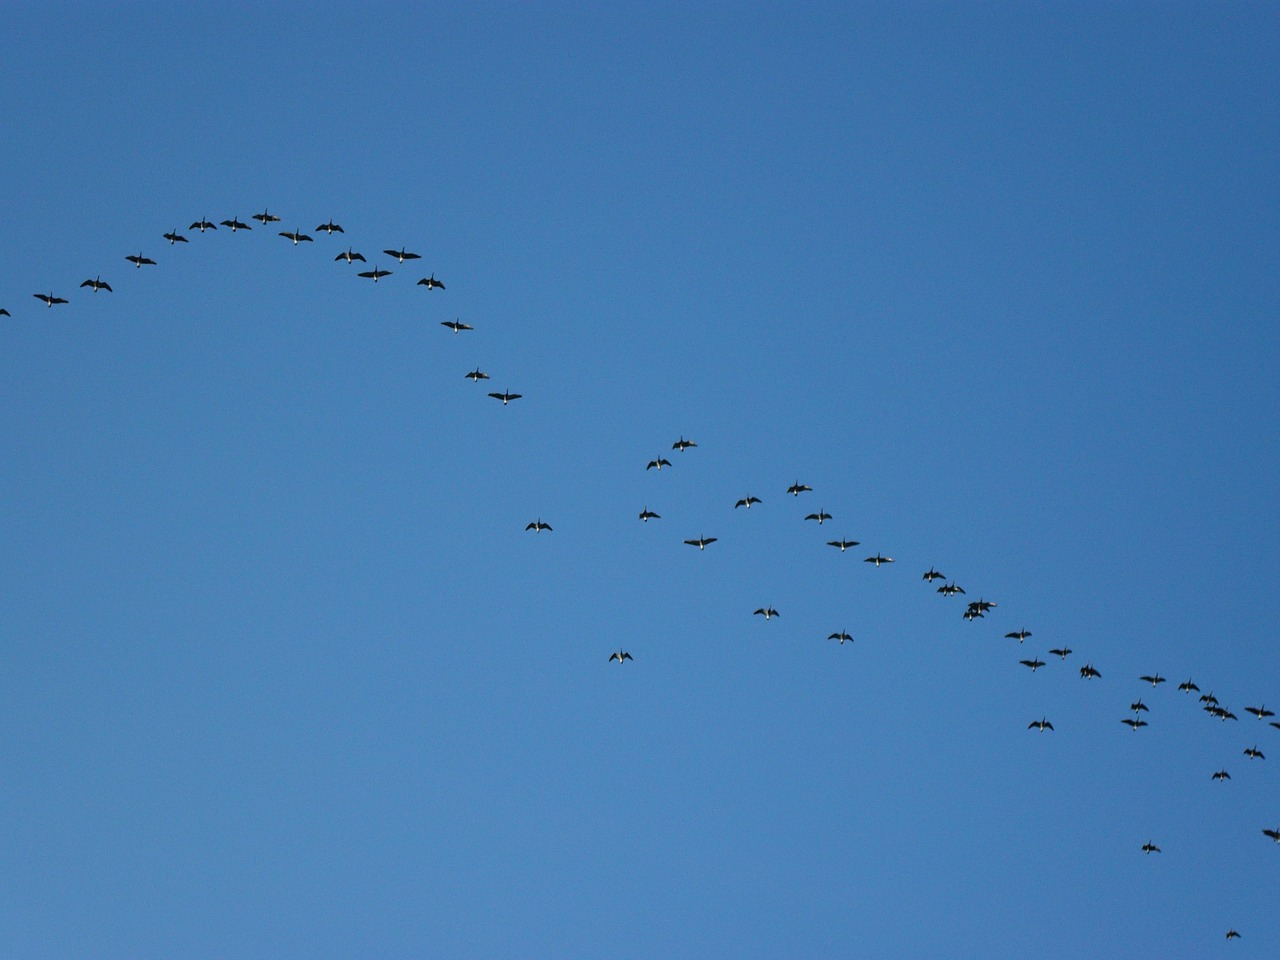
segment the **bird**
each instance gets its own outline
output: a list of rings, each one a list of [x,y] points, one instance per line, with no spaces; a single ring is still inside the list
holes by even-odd
[[[1139,700],[1131,704],[1130,708],[1134,713],[1143,712],[1149,712],[1149,708],[1139,698]]]
[[[532,530],[536,533],[540,533],[543,530],[551,531],[552,527],[538,518],[535,522],[531,522],[526,526],[525,531]]]
[[[1085,679],[1102,678],[1100,673],[1090,662],[1080,668],[1080,676]]]
[[[461,322],[457,319],[454,321],[442,321],[441,324],[452,330],[455,335],[462,330],[475,330],[472,326]]]
[[[705,536],[701,536],[696,539],[689,539],[684,541],[685,544],[697,546],[700,550],[704,550],[706,545],[716,542],[718,538],[706,538]]]
[[[349,263],[358,260],[362,262],[367,262],[362,254],[355,252],[349,247],[348,251],[339,254],[335,257],[335,261],[344,260]]]
[[[1215,781],[1223,781],[1231,779],[1230,775],[1224,768],[1212,774],[1211,779]]]
[[[690,448],[697,447],[697,443],[690,440],[687,440],[682,436],[672,445],[672,449],[682,452]]]
[[[1121,721],[1132,728],[1135,732],[1140,728],[1148,725],[1147,722],[1139,719],[1125,718]]]
[[[864,562],[873,563],[878,567],[883,564],[895,562],[893,558],[885,557],[878,553],[874,556],[865,558]]]
[[[649,461],[646,467],[646,470],[656,468],[660,470],[665,466],[671,466],[670,461],[660,457],[656,459]]]
[[[951,596],[957,594],[964,594],[965,590],[953,582],[949,582],[938,588],[937,591],[945,596]]]
[[[1161,677],[1158,672],[1152,675],[1144,675],[1139,678],[1141,681],[1150,683],[1153,687],[1157,687],[1161,683],[1166,682],[1167,678]]]
[[[618,661],[620,665],[627,660],[634,660],[630,653],[622,651],[612,653],[609,659],[609,662]]]
[[[1189,678],[1188,680],[1180,684],[1177,689],[1180,691],[1188,693],[1193,692],[1199,692],[1200,688]]]
[[[1147,841],[1141,848],[1144,853],[1149,855],[1151,853],[1161,853],[1161,847],[1154,845],[1151,841]]]
[[[445,285],[434,277],[434,273],[430,277],[421,279],[417,283],[416,285],[423,285],[427,287],[429,291],[436,288],[445,289]]]
[[[358,277],[365,278],[371,278],[376,284],[380,278],[393,274],[392,271],[381,271],[376,264],[375,268],[371,271],[362,272],[358,273]]]
[[[830,640],[838,640],[842,646],[847,641],[852,642],[853,638],[847,631],[843,630],[839,632],[833,633],[827,638]]]
[[[978,618],[984,618],[985,615],[979,610],[972,608],[968,608],[963,614],[964,619],[971,622]]]
[[[187,238],[177,233],[176,227],[173,231],[163,234],[163,238],[169,241],[171,245],[175,244],[177,242],[187,243],[188,242]]]
[[[268,210],[264,209],[262,213],[252,215],[252,219],[259,221],[264,226],[273,222],[279,222],[281,218],[270,214]]]
[[[136,268],[140,269],[142,265],[155,265],[155,261],[149,258],[144,257],[141,252],[137,255],[132,255],[126,256],[126,260],[134,264]]]
[[[1265,755],[1257,749],[1255,744],[1252,748],[1246,748],[1243,752],[1244,754],[1252,759],[1265,759]]]
[[[970,603],[969,606],[978,610],[984,613],[987,612],[999,604],[985,600],[981,598],[978,600]]]
[[[1020,664],[1027,666],[1034,672],[1046,664],[1037,658],[1034,658],[1030,660],[1019,660]]]
[[[1266,709],[1265,704],[1259,707],[1246,706],[1245,711],[1253,715],[1260,720],[1270,717],[1275,716],[1275,712]]]
[[[753,615],[762,615],[767,620],[780,616],[778,612],[771,607],[763,607],[755,610]]]
[[[1280,844],[1280,828],[1274,830],[1270,829],[1263,829],[1262,832],[1277,843]]]
[[[330,235],[336,232],[345,233],[341,225],[339,225],[330,220],[328,223],[317,226],[316,231],[324,231]]]
[[[1020,630],[1008,633],[1004,636],[1007,638],[1017,639],[1021,643],[1027,638],[1032,636],[1034,634],[1022,627]]]
[[[844,552],[848,549],[859,545],[859,541],[855,541],[844,539],[840,540],[830,541],[826,543],[831,546],[836,547],[842,552]]]
[[[217,226],[205,218],[192,223],[188,229],[196,230],[197,228],[202,233],[208,230],[216,230]]]
[[[800,484],[798,480],[788,488],[786,492],[797,497],[802,492],[811,492],[812,490],[811,486]]]
[[[100,276],[94,279],[87,279],[79,286],[83,288],[87,286],[92,288],[95,293],[104,289],[108,292],[113,292],[109,284],[100,280]]]
[[[1070,648],[1064,648],[1052,649],[1048,651],[1051,655],[1057,655],[1064,661],[1068,655],[1073,652]]]
[[[403,246],[400,251],[390,250],[390,249],[382,251],[387,255],[394,257],[402,264],[405,260],[414,259],[420,259],[420,254],[406,252]]]
[[[936,579],[946,579],[944,574],[943,574],[932,567],[921,578],[931,583]]]
[[[277,235],[291,239],[296,246],[299,242],[312,242],[312,237],[301,233],[296,227],[293,232],[283,231]]]
[[[643,522],[647,523],[649,519],[660,519],[660,515],[654,512],[648,510],[647,506],[644,507],[639,515],[639,519]]]
[[[1051,731],[1054,730],[1053,725],[1044,718],[1039,721],[1034,721],[1028,724],[1028,729],[1037,729],[1041,732],[1047,729]]]
[[[501,400],[503,405],[507,405],[511,400],[519,399],[523,396],[505,391],[501,393],[492,392],[488,394],[488,396]]]
[[[1234,929],[1229,929],[1224,937],[1228,940],[1233,939],[1237,939],[1241,938],[1241,934]]]
[[[1208,694],[1202,694],[1199,699],[1200,702],[1214,706],[1218,705],[1219,702],[1211,690]]]
[[[735,503],[734,508],[745,507],[749,509],[754,504],[763,502],[759,498],[752,496],[747,496],[747,497],[740,499]]]
[[[465,377],[472,380],[474,382],[478,382],[483,379],[485,380],[489,379],[489,375],[478,368],[466,374]]]
[[[826,513],[824,509],[820,508],[818,512],[810,514],[805,517],[806,521],[815,519],[820,526],[824,521],[832,518],[830,514]]]
[[[241,230],[252,230],[252,227],[240,221],[235,217],[231,218],[232,219],[222,221],[221,224],[230,228],[234,232]]]
[[[48,295],[39,293],[33,294],[33,297],[39,299],[51,308],[54,304],[66,304],[69,300],[54,296],[51,291]]]

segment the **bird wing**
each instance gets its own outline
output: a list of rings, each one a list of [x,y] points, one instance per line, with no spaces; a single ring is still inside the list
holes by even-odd
[[[702,542],[705,544],[709,544],[717,541],[718,538],[704,538]]]
[[[624,652],[620,660],[632,660],[634,659],[628,652]]]
[[[609,658],[609,663],[617,659],[621,663],[621,658],[618,653],[614,652]]]

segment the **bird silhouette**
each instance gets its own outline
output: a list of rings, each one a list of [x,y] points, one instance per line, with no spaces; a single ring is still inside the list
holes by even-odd
[[[1027,666],[1034,672],[1046,664],[1038,658],[1034,658],[1030,660],[1023,659],[1018,662],[1023,665]]]
[[[1086,679],[1101,678],[1101,674],[1090,662],[1080,668],[1080,676]]]
[[[453,321],[442,321],[441,324],[452,330],[455,335],[459,332],[465,330],[473,330],[474,328],[470,325],[460,322],[461,321],[456,319]]]
[[[268,210],[264,209],[262,213],[252,215],[252,219],[259,221],[264,226],[270,223],[279,222],[281,218],[270,214]]]
[[[100,276],[94,279],[87,279],[79,286],[83,288],[87,286],[92,288],[95,293],[102,289],[108,292],[113,292],[109,284],[100,280]]]
[[[697,443],[690,440],[686,440],[682,435],[672,446],[673,449],[683,452],[687,449],[697,447]]]
[[[1053,725],[1044,718],[1039,721],[1034,721],[1028,724],[1028,729],[1037,729],[1042,732],[1047,729],[1051,731],[1054,730]]]
[[[535,522],[531,522],[526,526],[525,531],[532,530],[536,533],[540,533],[543,530],[552,531],[552,527],[538,518]]]
[[[433,289],[445,289],[445,285],[434,277],[434,273],[430,277],[421,279],[417,283],[416,285],[423,285],[427,287],[429,291]]]
[[[1244,754],[1252,759],[1265,759],[1265,755],[1257,749],[1256,744],[1253,747],[1247,748],[1243,751]]]
[[[501,393],[492,392],[487,395],[490,397],[501,400],[504,406],[515,399],[519,399],[523,396],[505,391]]]
[[[1274,830],[1270,829],[1262,829],[1263,834],[1270,838],[1277,843],[1280,844],[1280,828]]]
[[[656,459],[649,461],[646,467],[646,470],[655,468],[660,470],[665,466],[671,466],[670,461],[660,457]]]
[[[1134,713],[1143,712],[1149,712],[1149,708],[1140,699],[1132,704],[1131,702],[1130,708]]]
[[[145,257],[140,253],[137,255],[132,255],[126,256],[126,260],[134,264],[136,268],[140,269],[144,265],[156,265],[155,260]]]
[[[1007,638],[1017,639],[1021,643],[1027,638],[1031,637],[1033,634],[1024,628],[1017,631],[1008,633],[1004,636]]]
[[[51,291],[48,295],[39,293],[33,294],[33,297],[39,299],[51,308],[54,304],[66,304],[69,300],[54,296]]]
[[[812,487],[801,484],[797,481],[788,488],[786,492],[798,497],[801,492],[812,492]]]
[[[392,275],[392,271],[381,271],[376,264],[372,271],[361,272],[356,275],[362,278],[370,278],[376,283],[383,277]]]
[[[865,558],[864,562],[873,563],[878,567],[882,565],[895,562],[893,558],[885,557],[878,553],[874,556]]]
[[[859,545],[860,542],[846,539],[840,539],[842,540],[828,541],[826,544],[837,548],[842,552],[845,552],[846,550]]]
[[[383,250],[384,254],[394,257],[402,264],[405,260],[416,259],[420,259],[420,255],[415,253],[408,252],[402,247],[400,251],[390,250]]]
[[[301,233],[296,227],[294,231],[283,231],[278,234],[279,236],[291,239],[295,246],[300,242],[312,242],[312,237]]]
[[[825,512],[825,510],[820,508],[818,512],[810,514],[805,517],[806,521],[811,520],[815,520],[819,525],[832,518],[830,514]]]
[[[763,607],[755,610],[753,615],[762,615],[767,620],[780,616],[776,610],[771,607]]]
[[[617,661],[620,665],[627,660],[634,660],[630,653],[623,651],[619,651],[612,654],[609,659],[609,662]]]
[[[336,232],[339,233],[345,233],[341,225],[339,225],[330,220],[328,223],[320,225],[315,228],[316,232],[324,231],[330,235]]]
[[[829,635],[828,640],[838,640],[842,646],[847,641],[852,642],[853,638],[847,631],[843,630],[842,631]]]
[[[163,234],[163,238],[169,241],[171,245],[172,245],[178,242],[188,243],[187,238],[177,233],[176,228],[173,231]]]
[[[483,379],[486,380],[490,378],[488,374],[482,371],[477,367],[476,369],[466,374],[465,377],[472,380],[474,382],[478,382]]]
[[[639,515],[639,519],[647,523],[649,519],[660,519],[660,515],[654,512],[648,510],[647,506],[644,507]]]
[[[1207,694],[1200,695],[1199,702],[1205,703],[1215,707],[1219,702],[1218,700],[1212,691]]]
[[[1228,940],[1241,938],[1241,934],[1234,929],[1229,929],[1224,937]]]
[[[234,217],[228,220],[221,221],[221,224],[230,228],[233,233],[239,230],[252,230],[252,227],[242,222],[238,221],[238,218]]]
[[[1139,729],[1148,725],[1147,722],[1139,719],[1128,718],[1124,718],[1121,722],[1131,727],[1135,732]]]
[[[1245,711],[1254,715],[1257,719],[1262,720],[1266,718],[1275,716],[1275,712],[1267,709],[1264,705],[1258,707],[1246,706]]]
[[[1178,690],[1186,693],[1195,692],[1199,692],[1200,688],[1194,683],[1192,679],[1188,679],[1188,680],[1178,685]]]
[[[760,499],[753,496],[748,496],[737,501],[734,505],[735,509],[742,507],[750,508],[754,504],[763,502]]]
[[[1151,853],[1160,853],[1161,849],[1150,841],[1148,841],[1141,848],[1144,853],[1149,855]]]
[[[1212,774],[1211,779],[1215,781],[1225,781],[1231,779],[1230,775],[1224,768]]]
[[[964,594],[965,590],[953,582],[950,582],[938,588],[937,592],[946,596],[952,596],[956,594]]]
[[[217,226],[205,218],[192,223],[188,229],[196,230],[197,229],[202,233],[208,230],[216,230]]]
[[[703,536],[698,537],[700,538],[684,540],[685,544],[697,546],[700,550],[704,550],[706,545],[716,542],[718,538],[707,538]]]
[[[921,578],[931,583],[936,579],[946,579],[944,574],[943,574],[932,567]]]
[[[362,254],[355,252],[349,247],[348,251],[339,254],[335,257],[335,261],[342,260],[351,263],[357,260],[363,262],[367,262]]]
[[[1150,675],[1144,675],[1139,678],[1141,681],[1150,683],[1153,687],[1157,687],[1161,683],[1166,682],[1166,678],[1161,676],[1157,673]]]
[[[1048,651],[1051,655],[1055,655],[1060,657],[1060,659],[1065,660],[1067,656],[1074,652],[1069,648],[1064,648],[1052,649]]]

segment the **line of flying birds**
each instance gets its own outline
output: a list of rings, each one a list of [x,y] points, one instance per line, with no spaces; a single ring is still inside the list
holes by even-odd
[[[234,216],[215,224],[203,216],[187,229],[203,233],[224,227],[235,233],[254,229]],[[932,566],[921,578],[931,585],[941,579],[936,592],[946,597],[966,594],[964,589]],[[1212,692],[1199,696],[1204,712],[1221,721],[1238,720],[1236,714],[1221,705]],[[1140,698],[1129,705],[1130,714],[1120,721],[1136,733],[1149,724],[1142,716],[1151,710]],[[998,604],[981,598],[968,602],[961,616],[968,622],[984,619]],[[1263,705],[1243,707],[1246,712],[1280,730],[1275,712]],[[400,249],[383,249],[383,254],[401,264],[422,258],[402,245]],[[100,274],[79,284],[93,293],[114,291]],[[278,231],[278,235],[296,245],[315,241],[297,228]],[[376,283],[393,274],[376,263],[372,269],[355,274]],[[49,308],[70,302],[52,291],[32,294]],[[804,520],[821,526],[834,518],[824,507],[804,516]],[[334,262],[369,262],[350,246],[334,257]],[[141,251],[123,258],[137,269],[157,264]],[[701,534],[682,541],[703,551],[719,538]],[[842,538],[825,542],[842,553],[860,545],[859,541]],[[1046,715],[1027,724],[1027,729],[1042,732],[1056,729]],[[735,501],[733,509],[752,509],[764,501],[750,494]],[[266,209],[250,218],[265,227],[282,221]],[[316,233],[345,234],[343,226],[331,220],[314,228]],[[487,393],[505,406],[523,395],[505,390]],[[1101,679],[1102,673],[1089,661],[1079,668],[1081,679]],[[430,291],[446,287],[433,273],[415,282]],[[814,489],[796,479],[784,492],[796,498]],[[768,621],[781,617],[778,610],[768,605],[757,608],[752,614]],[[661,455],[647,462],[646,471],[672,468],[672,461]],[[1046,661],[1036,656],[1018,660],[1034,674],[1046,665]],[[441,323],[454,334],[475,329],[455,318]],[[175,228],[161,235],[171,246],[190,241]],[[537,534],[554,530],[539,516],[524,528]],[[1034,634],[1022,626],[1004,635],[1022,644]],[[893,564],[895,560],[878,552],[863,559],[877,567]],[[699,446],[682,435],[671,446],[680,454]],[[611,653],[608,661],[621,664],[634,659],[630,652],[620,649]],[[1074,652],[1066,645],[1048,649],[1048,654],[1064,661]],[[1155,672],[1137,679],[1157,688],[1168,679]],[[843,628],[827,636],[842,645],[855,639]],[[1176,687],[1185,694],[1200,693],[1200,687],[1190,678]],[[478,367],[464,375],[475,383],[491,378]],[[1242,752],[1251,760],[1266,759],[1255,743]],[[1231,774],[1223,767],[1209,775],[1214,782],[1230,781]],[[645,506],[638,515],[642,522],[661,519],[660,515]],[[1261,829],[1264,836],[1280,845],[1280,827]],[[1161,853],[1161,848],[1149,839],[1140,848],[1144,854]],[[1227,932],[1226,939],[1241,938],[1234,928]],[[12,316],[7,309],[0,307],[0,316]]]

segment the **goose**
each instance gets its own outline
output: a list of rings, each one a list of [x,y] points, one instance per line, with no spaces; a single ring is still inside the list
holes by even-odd
[[[820,526],[824,521],[833,518],[830,514],[825,512],[825,508],[821,508],[818,512],[810,514],[805,517],[806,521],[815,519]]]
[[[141,252],[137,255],[132,255],[126,256],[126,260],[134,264],[136,268],[140,269],[142,265],[156,265],[155,261],[149,258],[144,257]]]
[[[884,564],[895,562],[893,558],[885,557],[878,553],[871,557],[865,558],[864,562],[873,563],[878,567]]]
[[[1027,638],[1032,636],[1034,634],[1022,627],[1020,630],[1008,633],[1004,637],[1015,639],[1022,643]]]
[[[1255,744],[1252,748],[1246,748],[1243,752],[1244,754],[1252,759],[1265,759],[1265,755],[1257,749]]]
[[[648,510],[646,505],[638,516],[643,522],[647,523],[649,519],[660,519],[660,515],[654,512]]]
[[[1148,725],[1147,722],[1139,719],[1129,718],[1124,718],[1121,722],[1131,727],[1132,730],[1136,732],[1139,729]]]
[[[1241,938],[1241,934],[1234,929],[1229,929],[1224,937],[1228,940]]]
[[[1280,844],[1280,828],[1274,830],[1270,829],[1263,829],[1262,832],[1277,843]]]
[[[1039,721],[1034,721],[1028,724],[1028,729],[1037,729],[1041,732],[1047,729],[1051,731],[1054,730],[1053,725],[1044,718]]]
[[[382,251],[387,255],[394,257],[402,264],[405,260],[414,259],[420,259],[420,254],[406,252],[403,246],[400,251],[390,250],[390,249]]]
[[[1167,678],[1162,677],[1157,673],[1150,675],[1144,675],[1139,678],[1141,681],[1150,683],[1153,687],[1157,687],[1161,683],[1166,682]]]
[[[931,583],[936,579],[946,579],[946,576],[932,567],[921,578]]]
[[[1259,707],[1245,706],[1246,712],[1254,715],[1259,721],[1269,717],[1275,716],[1274,711],[1267,710],[1265,704]]]
[[[365,278],[370,278],[376,283],[383,277],[391,275],[393,271],[381,271],[376,264],[375,268],[371,271],[362,272],[358,273],[358,277]]]
[[[838,548],[841,552],[845,552],[848,549],[857,546],[861,542],[844,539],[839,540],[829,541],[826,544]]]
[[[704,550],[706,545],[716,542],[718,538],[707,538],[703,536],[698,537],[700,538],[685,540],[685,544],[697,546],[700,550]]]
[[[1219,702],[1211,690],[1208,694],[1200,695],[1199,702],[1205,703],[1215,707]]]
[[[981,611],[973,608],[969,608],[963,614],[963,618],[967,621],[973,622],[972,621],[978,618],[983,618],[986,616]]]
[[[941,587],[937,588],[937,592],[946,596],[951,596],[957,594],[964,594],[965,590],[953,582],[948,582]]]
[[[969,606],[978,610],[984,613],[999,605],[994,602],[986,601],[981,598],[978,600],[970,603]]]
[[[108,292],[113,292],[109,284],[100,280],[100,276],[94,279],[86,279],[79,287],[91,287],[95,293],[104,289]]]
[[[189,243],[188,242],[187,238],[177,233],[177,229],[175,227],[172,231],[162,235],[164,239],[168,240],[172,246],[177,242]]]
[[[1080,668],[1080,676],[1085,679],[1102,678],[1100,673],[1090,662]]]
[[[1069,648],[1062,648],[1052,649],[1048,651],[1051,655],[1056,655],[1060,657],[1060,659],[1065,660],[1073,651]]]
[[[1041,660],[1037,657],[1030,660],[1019,660],[1020,664],[1024,665],[1030,668],[1033,673],[1041,667],[1045,665],[1045,662]]]
[[[1151,853],[1161,853],[1161,847],[1154,845],[1151,841],[1147,841],[1141,848],[1144,853],[1149,855]]]
[[[780,616],[776,609],[769,607],[755,609],[753,615],[762,615],[767,620]]]
[[[523,396],[505,391],[501,393],[492,392],[488,394],[488,396],[501,400],[504,406],[515,399],[519,399]]]
[[[270,223],[279,222],[281,218],[275,215],[271,215],[266,208],[262,213],[252,215],[252,218],[258,221],[265,226]]]
[[[348,251],[339,254],[335,257],[335,261],[344,260],[349,263],[356,261],[367,262],[361,253],[355,252],[349,247]]]
[[[69,300],[54,296],[51,291],[48,295],[39,293],[33,294],[33,297],[39,299],[51,308],[54,304],[66,304]]]
[[[295,228],[293,232],[285,231],[279,232],[279,236],[291,239],[295,246],[300,242],[313,242],[312,237],[301,233],[299,229]]]
[[[552,531],[552,527],[538,518],[538,519],[528,524],[525,529],[527,531],[532,529],[535,533],[539,533],[543,530]]]
[[[465,377],[472,380],[474,382],[478,382],[483,379],[486,380],[490,378],[488,374],[482,371],[477,367],[476,369],[466,374]]]
[[[609,659],[609,662],[617,661],[620,665],[627,660],[634,660],[630,653],[623,651],[612,653]]]
[[[745,507],[749,509],[754,504],[763,502],[760,499],[753,496],[748,496],[737,501],[734,506],[736,509],[740,507]]]
[[[242,222],[238,221],[238,218],[234,217],[230,219],[222,221],[221,224],[230,228],[234,232],[241,230],[252,230],[252,227]]]
[[[208,230],[216,230],[217,226],[205,218],[192,223],[188,229],[196,230],[197,229],[202,233]]]
[[[1193,692],[1199,692],[1200,688],[1189,678],[1188,680],[1180,684],[1177,689],[1180,691],[1188,693]]]
[[[1231,779],[1230,774],[1223,768],[1211,775],[1211,779],[1214,781],[1225,781]]]
[[[336,232],[341,233],[345,233],[341,225],[338,225],[331,220],[327,223],[321,225],[314,229],[318,232],[323,230],[330,235]]]
[[[658,459],[649,461],[646,467],[646,470],[655,468],[660,470],[665,466],[671,466],[670,461],[660,457]]]
[[[801,492],[811,492],[812,490],[811,486],[800,484],[798,480],[788,488],[786,492],[794,496],[798,497]]]
[[[452,330],[455,335],[462,330],[475,330],[471,325],[460,322],[460,320],[456,319],[453,321],[442,321],[441,324]]]
[[[445,289],[445,285],[434,277],[434,273],[430,277],[421,279],[417,283],[416,285],[423,285],[427,287],[429,291],[436,288]]]
[[[693,448],[699,446],[693,441],[687,440],[682,436],[672,445],[672,449],[682,452],[690,448]]]
[[[1139,698],[1139,700],[1131,704],[1130,708],[1135,714],[1139,712],[1149,712],[1149,708]]]
[[[841,630],[840,632],[829,635],[828,640],[838,640],[842,646],[847,641],[852,642],[853,638],[847,631]]]

